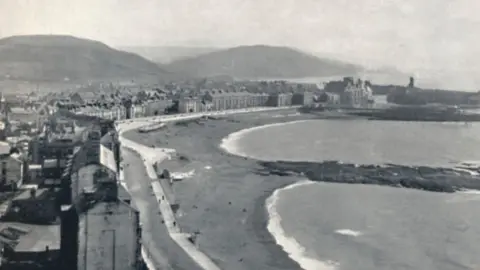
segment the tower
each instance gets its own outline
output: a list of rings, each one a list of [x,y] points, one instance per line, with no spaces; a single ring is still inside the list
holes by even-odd
[[[413,77],[410,77],[410,79],[408,87],[410,88],[414,88],[415,86],[415,82]]]

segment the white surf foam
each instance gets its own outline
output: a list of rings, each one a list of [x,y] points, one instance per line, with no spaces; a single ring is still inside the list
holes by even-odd
[[[457,168],[459,167],[453,169],[453,170],[458,172],[462,172],[470,174],[472,176],[478,176],[480,175],[477,171],[464,168]]]
[[[281,192],[302,185],[312,184],[315,182],[307,181],[302,181],[286,187],[282,189],[278,189],[267,199],[266,204],[269,217],[267,228],[268,230],[274,238],[277,244],[281,246],[285,252],[305,270],[331,270],[336,269],[335,263],[325,262],[310,258],[305,255],[305,248],[298,243],[294,238],[287,236],[281,225],[281,218],[277,211],[277,203]]]
[[[190,178],[194,176],[195,172],[195,170],[190,170],[192,171],[184,172],[172,172],[171,175],[172,178],[183,179]]]
[[[466,203],[474,201],[480,201],[480,190],[463,189],[449,195],[446,200],[447,203]]]
[[[282,126],[302,122],[311,121],[313,120],[297,120],[299,121],[294,121],[282,123],[278,123],[263,125],[245,129],[229,134],[227,137],[223,138],[219,147],[228,153],[239,156],[244,157],[251,157],[241,150],[240,146],[238,145],[238,141],[244,136],[249,133],[253,131],[262,129],[275,126]]]
[[[459,193],[473,195],[480,195],[480,190],[464,189],[456,192]]]
[[[363,234],[359,231],[357,231],[349,229],[342,229],[334,231],[338,234],[349,236],[357,237]]]
[[[301,115],[301,113],[296,112],[298,113],[288,114],[277,114],[272,116],[272,118],[276,118],[287,117],[291,117]]]

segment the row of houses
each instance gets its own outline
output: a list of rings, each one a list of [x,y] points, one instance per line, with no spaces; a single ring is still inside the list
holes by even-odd
[[[159,115],[164,114],[166,108],[167,108],[173,104],[172,101],[154,101],[141,104],[117,105],[107,108],[103,106],[96,106],[96,105],[73,109],[72,112],[79,114],[113,120],[127,119],[134,118]]]
[[[204,91],[202,95],[194,96],[181,97],[178,102],[178,111],[181,113],[188,113],[208,111],[216,111],[245,108],[270,106],[271,107],[279,107],[297,105],[307,105],[313,102],[313,92],[295,93],[276,93],[272,94],[260,93],[254,93],[243,91],[209,90],[211,91]]]
[[[204,90],[197,93],[188,95],[182,94],[172,99],[158,98],[147,98],[142,102],[134,102],[139,99],[128,100],[118,104],[114,104],[110,105],[103,103],[88,104],[80,106],[70,106],[68,109],[74,113],[79,114],[98,117],[106,119],[126,119],[159,115],[163,114],[170,108],[175,108],[174,112],[182,113],[195,112],[218,111],[243,108],[268,106],[275,107],[310,104],[313,100],[313,92],[295,93],[276,93],[272,94],[260,93],[253,93],[245,91],[211,90]]]

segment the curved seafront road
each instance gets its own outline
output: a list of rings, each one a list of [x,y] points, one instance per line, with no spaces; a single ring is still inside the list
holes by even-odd
[[[132,150],[140,155],[142,159],[148,175],[151,181],[151,185],[159,206],[168,233],[173,241],[193,260],[203,269],[208,270],[220,270],[220,268],[207,256],[195,247],[188,239],[188,234],[182,233],[176,224],[175,217],[169,203],[162,187],[159,182],[153,165],[169,157],[169,154],[175,151],[174,149],[154,148],[145,146],[127,139],[122,136],[123,132],[130,130],[139,128],[159,121],[166,122],[199,118],[205,115],[222,115],[244,113],[259,111],[269,111],[287,109],[293,108],[289,107],[265,107],[212,112],[197,113],[141,118],[117,121],[117,129],[120,135],[119,139],[122,146]],[[163,266],[171,269],[168,259],[155,249],[155,260]],[[153,263],[149,259],[146,251],[142,248],[142,254],[149,268],[154,268]],[[126,186],[123,172],[121,172],[120,180],[122,185]],[[137,201],[141,201],[141,198],[136,198],[133,196]]]

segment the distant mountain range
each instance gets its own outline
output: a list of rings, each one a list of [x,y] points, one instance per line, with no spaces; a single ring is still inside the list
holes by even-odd
[[[123,48],[131,52],[114,49],[100,42],[68,36],[48,35],[35,35],[31,36],[17,36],[0,39],[0,80],[49,81],[120,80],[118,79],[131,80],[141,78],[153,78],[157,80],[171,80],[197,77],[230,77],[238,79],[289,79],[298,78],[355,75],[365,71],[361,66],[315,56],[292,48],[260,45],[250,46],[241,46],[227,49],[175,47],[155,47],[147,48],[137,47]],[[169,63],[154,63],[153,59],[162,62],[173,61]]]
[[[215,51],[220,50],[219,48],[201,47],[194,47],[172,46],[131,46],[129,47],[119,47],[119,49],[125,51],[137,54],[145,58],[157,63],[164,64],[168,64],[174,61],[197,56]]]
[[[45,81],[76,81],[100,79],[114,79],[118,78],[129,79],[152,76],[152,77],[167,76],[169,73],[154,63],[142,57],[135,54],[114,49],[100,42],[68,36],[44,35],[37,35],[33,36],[16,36],[0,39],[0,79],[36,80]]]
[[[224,49],[208,53],[185,59],[177,60],[165,66],[165,68],[173,72],[190,75],[196,77],[205,77],[223,75],[227,75],[235,78],[244,79],[275,78],[293,78],[320,77],[342,75],[353,75],[364,70],[362,67],[356,65],[329,59],[319,58],[315,56],[292,48],[260,45],[253,46],[242,46],[228,49]]]

